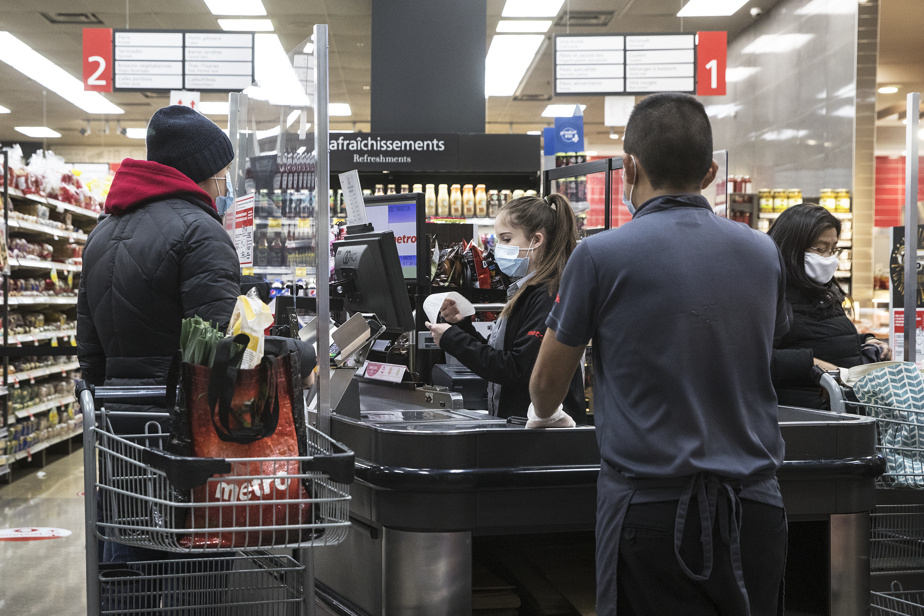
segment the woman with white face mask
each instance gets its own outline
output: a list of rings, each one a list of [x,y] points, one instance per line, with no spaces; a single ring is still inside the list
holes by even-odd
[[[834,275],[838,268],[838,243],[842,222],[824,208],[811,204],[800,204],[783,211],[768,232],[779,246],[785,266],[787,286],[786,294],[793,311],[792,328],[775,345],[772,367],[774,384],[781,405],[824,408],[828,405],[811,376],[813,364],[828,370],[891,359],[892,353],[888,345],[869,334],[859,334],[842,306],[845,296]]]
[[[495,221],[496,242],[494,253],[497,266],[512,280],[508,290],[508,301],[489,338],[485,339],[475,330],[469,318],[462,318],[454,302],[446,300],[439,313],[446,323],[426,323],[435,341],[445,351],[488,382],[488,410],[497,417],[526,416],[530,402],[528,382],[547,328],[545,323],[555,301],[562,272],[577,242],[577,226],[569,201],[563,195],[553,194],[545,198],[529,196],[512,200],[501,208]],[[585,406],[582,374],[580,370],[574,373],[563,407],[562,426],[570,417],[578,424],[585,424]]]

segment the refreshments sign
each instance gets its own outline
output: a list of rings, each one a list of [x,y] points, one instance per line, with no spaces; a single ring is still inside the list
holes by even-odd
[[[113,83],[115,91],[155,91],[160,90],[231,91],[243,90],[254,82],[254,33],[246,33],[211,31],[112,30]]]
[[[698,73],[697,69],[698,34],[646,34],[556,35],[554,60],[555,95],[588,95],[645,94],[668,91],[692,93],[697,91]],[[700,44],[707,43],[710,57],[704,64],[710,63],[715,79],[709,79],[710,94],[724,93],[725,48],[721,44],[723,37],[705,36]],[[721,65],[721,85],[718,77]],[[725,33],[700,33],[710,35]]]

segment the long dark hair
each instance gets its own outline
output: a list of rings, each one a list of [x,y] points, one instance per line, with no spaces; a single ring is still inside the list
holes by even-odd
[[[841,221],[824,208],[818,205],[802,203],[788,208],[781,213],[770,229],[768,234],[779,246],[786,269],[787,284],[801,291],[810,299],[827,299],[836,303],[843,301],[845,295],[842,289],[833,279],[823,286],[809,279],[805,271],[805,253],[827,229],[834,228],[839,237],[841,230]]]
[[[506,217],[512,227],[523,229],[528,238],[540,230],[545,234],[545,240],[539,250],[538,265],[532,275],[509,301],[502,312],[502,316],[508,316],[527,287],[547,285],[550,296],[557,294],[562,274],[568,259],[577,245],[578,235],[576,221],[569,200],[562,195],[554,193],[545,198],[528,196],[512,200],[503,206],[497,214]]]

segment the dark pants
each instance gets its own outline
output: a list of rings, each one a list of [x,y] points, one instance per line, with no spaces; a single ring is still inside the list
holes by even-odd
[[[677,614],[688,616],[741,616],[747,609],[735,578],[730,547],[721,537],[718,521],[713,528],[714,562],[711,576],[705,581],[694,581],[682,571],[675,556],[674,530],[678,501],[629,505],[621,533],[617,570],[617,608],[619,616],[659,616]],[[782,582],[786,559],[787,527],[783,509],[741,498],[742,516],[740,536],[741,567],[752,616],[776,616],[782,613]],[[689,507],[680,553],[692,572],[701,571],[703,564],[699,511],[694,496]]]

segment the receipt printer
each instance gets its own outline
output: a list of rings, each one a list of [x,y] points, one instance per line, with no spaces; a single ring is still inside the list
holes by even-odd
[[[450,391],[462,394],[464,408],[474,410],[484,410],[488,409],[487,400],[487,382],[464,366],[453,364],[435,364],[432,371],[432,384],[438,386],[446,386]]]

